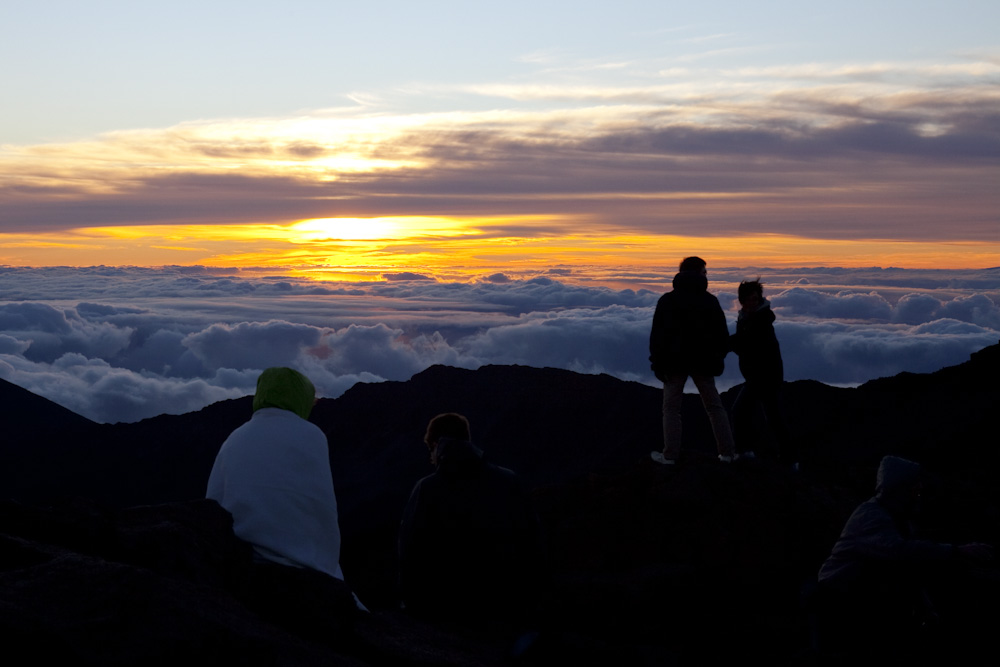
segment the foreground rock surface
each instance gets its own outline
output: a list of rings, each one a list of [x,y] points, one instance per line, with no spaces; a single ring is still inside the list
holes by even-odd
[[[538,639],[523,664],[697,664],[751,658],[773,664],[811,664],[822,658],[811,651],[808,587],[854,505],[872,494],[875,466],[883,454],[894,453],[921,461],[930,473],[923,518],[926,536],[943,541],[1000,543],[1000,500],[995,480],[1000,456],[991,419],[1000,401],[1000,347],[993,346],[962,365],[926,375],[901,375],[847,390],[800,382],[790,386],[793,429],[803,440],[803,471],[796,475],[763,457],[753,466],[723,466],[717,462],[696,396],[685,404],[686,460],[674,471],[652,463],[647,452],[658,447],[658,392],[650,387],[553,370],[493,367],[472,371],[435,367],[406,382],[358,386],[340,399],[320,401],[313,420],[328,432],[344,541],[342,561],[348,582],[373,613],[354,612],[346,586],[302,576],[275,578],[253,566],[248,546],[232,536],[230,516],[213,503],[199,499],[214,455],[226,434],[250,414],[245,400],[221,403],[197,413],[114,426],[92,424],[9,385],[0,387],[12,436],[0,445],[0,524],[0,636],[9,654],[76,665],[176,664],[192,660],[253,665],[508,665],[509,633],[438,626],[408,618],[395,607],[395,533],[410,487],[429,470],[419,439],[427,418],[442,410],[460,410],[472,418],[474,437],[498,463],[515,468],[530,482],[549,543],[549,584],[539,592]],[[930,638],[925,663],[967,661],[989,645],[1000,614],[994,609],[1000,581],[994,566],[958,570],[929,583],[944,622]]]

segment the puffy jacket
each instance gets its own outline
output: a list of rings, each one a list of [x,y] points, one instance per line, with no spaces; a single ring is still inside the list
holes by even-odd
[[[668,375],[680,374],[720,376],[724,369],[724,360],[729,348],[729,335],[724,313],[716,297],[707,292],[707,278],[699,272],[680,272],[673,278],[673,291],[664,294],[659,300],[654,315],[650,339],[650,359],[652,371],[661,380]]]
[[[739,357],[739,366],[744,379],[749,382],[768,383],[780,383],[783,379],[783,364],[779,345],[773,326],[775,316],[767,299],[761,301],[760,308],[749,314],[741,310],[737,320],[736,333],[730,337],[731,348]]]
[[[954,552],[952,545],[911,538],[907,518],[913,503],[912,487],[921,474],[919,464],[895,456],[887,456],[881,461],[877,476],[875,496],[857,507],[848,520],[830,555],[821,567],[818,577],[821,583],[843,588],[868,582],[874,573],[882,573],[886,564],[926,560],[948,559]]]

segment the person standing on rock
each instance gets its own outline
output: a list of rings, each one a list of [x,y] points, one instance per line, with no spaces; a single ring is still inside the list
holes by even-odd
[[[675,465],[680,455],[682,430],[681,411],[684,387],[688,377],[693,380],[709,418],[717,445],[719,461],[732,462],[735,451],[733,436],[728,417],[714,381],[724,371],[724,359],[729,349],[729,334],[724,313],[717,298],[708,292],[706,261],[694,256],[683,259],[673,281],[673,290],[660,297],[655,311],[650,338],[650,360],[653,374],[664,383],[663,404],[663,452],[651,451],[652,460],[665,465]]]
[[[783,365],[780,348],[774,329],[775,315],[763,293],[763,286],[759,279],[751,281],[742,281],[738,288],[738,298],[741,308],[738,314],[736,333],[730,337],[731,348],[739,357],[739,366],[745,381],[733,407],[733,420],[737,449],[737,459],[755,459],[755,438],[754,420],[758,410],[762,408],[767,425],[777,440],[780,460],[794,471],[798,471],[798,453],[789,431],[784,413],[782,392],[783,380]]]

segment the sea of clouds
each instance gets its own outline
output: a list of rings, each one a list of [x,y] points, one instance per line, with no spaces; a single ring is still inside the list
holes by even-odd
[[[549,366],[655,384],[648,363],[648,337],[653,310],[662,291],[669,289],[672,274],[621,274],[613,284],[634,283],[635,288],[609,288],[563,272],[519,278],[496,274],[467,282],[441,282],[410,274],[372,283],[333,283],[199,267],[136,268],[132,267],[28,268],[0,267],[0,377],[99,422],[134,421],[159,414],[191,412],[211,403],[252,393],[260,370],[277,364],[299,368],[313,380],[322,396],[337,397],[357,382],[403,380],[436,363],[473,369],[486,364]],[[720,298],[732,332],[735,327],[735,291],[738,280],[762,275],[775,313],[787,380],[812,379],[836,385],[854,385],[904,371],[929,372],[967,360],[970,354],[1000,340],[1000,269],[953,271],[886,269],[740,269],[712,270],[710,290]],[[722,389],[741,382],[736,356],[730,355],[719,383]]]

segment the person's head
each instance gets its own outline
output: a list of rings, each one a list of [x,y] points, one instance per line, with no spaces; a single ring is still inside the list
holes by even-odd
[[[436,416],[430,420],[425,434],[424,441],[428,447],[433,447],[443,437],[458,440],[467,441],[471,440],[469,423],[466,417],[457,413],[444,413]]]
[[[436,453],[438,442],[443,438],[464,441],[471,441],[469,422],[466,417],[457,413],[444,413],[436,416],[430,420],[424,437],[424,441],[430,452],[432,463],[437,464]]]
[[[763,284],[758,276],[757,280],[749,281],[741,281],[738,288],[738,300],[743,307],[748,310],[752,310],[758,306],[763,299]]]
[[[705,261],[699,257],[695,256],[691,256],[683,259],[680,264],[679,269],[680,272],[689,272],[707,274],[707,265]]]
[[[264,408],[277,408],[290,411],[307,420],[315,403],[315,388],[311,381],[301,373],[290,368],[282,367],[273,367],[264,370],[258,379],[253,404],[254,411]]]
[[[885,456],[880,463],[876,478],[876,496],[882,504],[894,514],[904,517],[914,511],[923,489],[923,483],[921,467],[918,463],[894,456]]]

